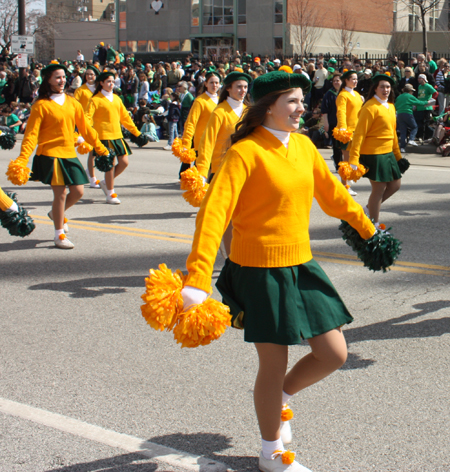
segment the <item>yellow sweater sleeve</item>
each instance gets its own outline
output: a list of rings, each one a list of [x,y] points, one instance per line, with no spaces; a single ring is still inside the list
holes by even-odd
[[[5,211],[9,208],[10,208],[13,203],[13,200],[5,194],[5,193],[1,187],[0,188],[0,209],[1,211]]]
[[[361,110],[359,117],[358,123],[354,132],[353,136],[352,145],[350,150],[350,154],[349,163],[353,165],[358,165],[360,156],[361,147],[363,143],[365,138],[372,126],[374,122],[374,116],[373,109],[369,106],[364,106]]]
[[[192,142],[198,121],[202,112],[202,107],[201,102],[197,98],[194,102],[191,108],[188,116],[184,126],[184,131],[182,139],[183,145],[186,147],[190,147]]]
[[[86,141],[92,146],[98,154],[103,155],[108,153],[108,149],[102,144],[98,137],[98,133],[91,127],[85,115],[81,104],[78,104],[77,108],[76,106],[75,121],[76,125],[79,132]]]
[[[22,160],[26,163],[28,163],[30,157],[37,145],[38,141],[40,127],[43,119],[42,107],[41,107],[39,101],[32,106],[30,115],[28,119],[25,134],[22,142],[21,151],[18,159]]]
[[[135,136],[137,137],[141,135],[141,133],[135,125],[122,102],[120,100],[120,123],[131,133]]]
[[[347,98],[345,94],[340,92],[336,100],[337,116],[337,128],[340,129],[347,129],[347,119],[346,115],[347,111]]]
[[[200,174],[207,178],[210,168],[213,154],[218,134],[223,122],[223,118],[218,112],[213,112],[209,120],[202,137],[201,140],[198,152],[198,157],[196,163],[197,168]]]

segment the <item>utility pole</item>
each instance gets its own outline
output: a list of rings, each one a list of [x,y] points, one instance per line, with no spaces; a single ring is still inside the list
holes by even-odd
[[[18,0],[18,34],[21,35],[26,35],[25,13],[25,0]],[[19,71],[19,77],[23,77],[25,74],[25,68],[20,68]]]

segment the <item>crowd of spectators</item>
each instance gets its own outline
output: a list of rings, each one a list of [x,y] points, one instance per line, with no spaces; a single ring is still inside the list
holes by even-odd
[[[437,103],[434,114],[443,116],[450,92],[450,65],[444,57],[435,63],[430,53],[426,57],[421,54],[405,63],[393,56],[383,61],[360,60],[355,56],[345,57],[339,63],[334,57],[326,58],[322,55],[312,58],[296,59],[274,59],[268,56],[256,57],[238,53],[223,62],[199,61],[190,56],[181,61],[151,63],[143,62],[132,54],[125,55],[108,44],[101,43],[93,50],[92,59],[87,60],[82,51],[78,50],[73,61],[59,60],[71,71],[67,83],[67,93],[72,94],[83,82],[83,74],[87,65],[92,64],[102,71],[106,68],[115,72],[115,92],[120,96],[139,129],[144,130],[152,140],[168,139],[168,150],[174,138],[183,133],[183,126],[195,97],[202,92],[206,73],[213,69],[224,79],[228,73],[236,70],[248,73],[253,79],[270,71],[281,70],[296,74],[304,74],[313,82],[312,90],[305,98],[305,112],[302,122],[302,132],[308,135],[318,147],[332,147],[331,132],[336,121],[333,95],[337,95],[340,85],[340,76],[344,70],[355,70],[358,76],[357,90],[363,97],[367,97],[374,74],[389,73],[396,83],[395,92],[396,96],[403,93],[407,84],[409,92],[420,98],[424,93],[428,96],[432,87]],[[4,50],[0,56],[0,94],[1,126],[8,127],[15,132],[24,131],[31,104],[35,98],[41,81],[40,70],[45,66],[33,60],[20,76],[15,57]],[[419,126],[417,138],[426,139],[434,133],[430,126],[432,111],[414,111],[414,118]]]

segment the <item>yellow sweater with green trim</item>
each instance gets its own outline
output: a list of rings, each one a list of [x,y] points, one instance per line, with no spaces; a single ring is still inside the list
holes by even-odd
[[[85,112],[87,111],[88,104],[90,99],[92,98],[93,94],[86,84],[83,84],[83,85],[76,89],[74,93],[74,97],[82,106]]]
[[[5,211],[9,208],[10,208],[13,203],[13,200],[9,197],[6,194],[0,186],[0,209],[1,211]]]
[[[337,129],[345,129],[352,132],[355,130],[358,120],[358,115],[363,103],[361,96],[358,92],[354,91],[354,96],[349,92],[344,89],[339,94],[336,100],[337,116]]]
[[[196,98],[191,108],[184,126],[184,131],[182,139],[183,143],[186,147],[190,147],[193,138],[194,140],[194,149],[198,151],[201,139],[210,117],[217,105],[205,92]]]
[[[59,158],[76,158],[74,131],[76,127],[84,139],[100,154],[107,154],[107,150],[100,141],[97,132],[91,127],[86,119],[83,108],[77,100],[70,96],[66,95],[64,104],[60,105],[50,99],[39,99],[32,106],[21,148],[19,158],[28,161],[37,144],[36,154]]]
[[[86,115],[87,118],[93,127],[98,133],[101,140],[114,140],[123,138],[121,127],[122,125],[135,136],[139,136],[141,134],[130,117],[120,98],[114,94],[112,103],[100,91],[90,99]]]
[[[360,112],[358,123],[354,132],[349,162],[355,165],[359,163],[359,158],[360,154],[385,154],[393,151],[397,161],[401,159],[402,157],[399,147],[396,129],[396,115],[395,106],[389,102],[389,110],[374,97],[365,103]]]
[[[228,151],[207,192],[197,216],[196,227],[192,249],[187,261],[188,276],[186,284],[209,292],[214,263],[222,236],[230,221],[233,221],[233,234],[229,259],[242,266],[259,267],[286,267],[305,263],[312,259],[309,234],[309,220],[313,197],[317,200],[323,211],[329,215],[349,222],[365,240],[372,237],[375,232],[375,228],[360,206],[348,193],[346,189],[330,172],[324,160],[308,137],[291,133],[288,149],[268,131],[259,126],[251,135],[233,145]]]
[[[215,108],[210,117],[200,142],[196,164],[198,170],[201,175],[207,177],[211,166],[211,173],[216,173],[222,160],[230,145],[230,137],[235,131],[235,127],[240,118],[232,109],[226,99]],[[244,109],[243,113],[245,113],[246,106],[244,104]]]

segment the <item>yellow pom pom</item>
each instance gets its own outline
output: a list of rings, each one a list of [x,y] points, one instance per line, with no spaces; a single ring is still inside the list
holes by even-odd
[[[352,180],[356,182],[358,180],[364,175],[368,172],[368,168],[364,167],[362,164],[357,164],[357,169],[355,170],[352,169],[352,171],[351,178],[348,180]]]
[[[198,171],[196,167],[191,167],[181,174],[181,182],[180,186],[181,190],[186,190],[182,196],[191,206],[196,207],[200,207],[207,190],[210,184],[204,184],[202,177]]]
[[[339,168],[338,172],[340,177],[344,180],[352,180],[351,177],[352,173],[352,169],[349,163],[347,162],[343,161],[339,162]]]
[[[196,160],[195,150],[191,148],[186,147],[183,143],[181,139],[177,138],[172,142],[172,154],[179,158],[182,163],[190,164]]]
[[[334,128],[332,133],[334,138],[339,141],[345,144],[351,141],[352,140],[353,132],[347,130],[343,130],[336,128]]]
[[[140,297],[144,300],[145,304],[141,306],[141,311],[143,316],[151,327],[157,330],[163,331],[164,329],[171,330],[177,321],[182,309],[183,303],[181,292],[185,277],[180,271],[172,273],[165,264],[159,264],[159,270],[150,269],[150,277],[145,279],[146,283],[146,292]]]
[[[204,303],[195,306],[182,314],[177,325],[174,329],[174,339],[184,347],[189,347],[191,348],[209,344],[214,340],[219,338],[231,324],[231,317],[228,307],[214,299],[208,298]]]
[[[183,147],[182,142],[180,138],[175,138],[172,144],[172,152],[174,156],[179,157]]]
[[[14,184],[19,186],[24,185],[28,182],[31,171],[26,165],[23,161],[17,160],[15,161],[11,160],[6,173],[8,180]]]
[[[283,408],[281,412],[281,421],[290,421],[293,417],[293,411],[289,408]]]
[[[81,143],[80,143],[77,148],[78,152],[83,155],[86,154],[87,154],[93,150],[93,147],[86,142],[85,141]]]

